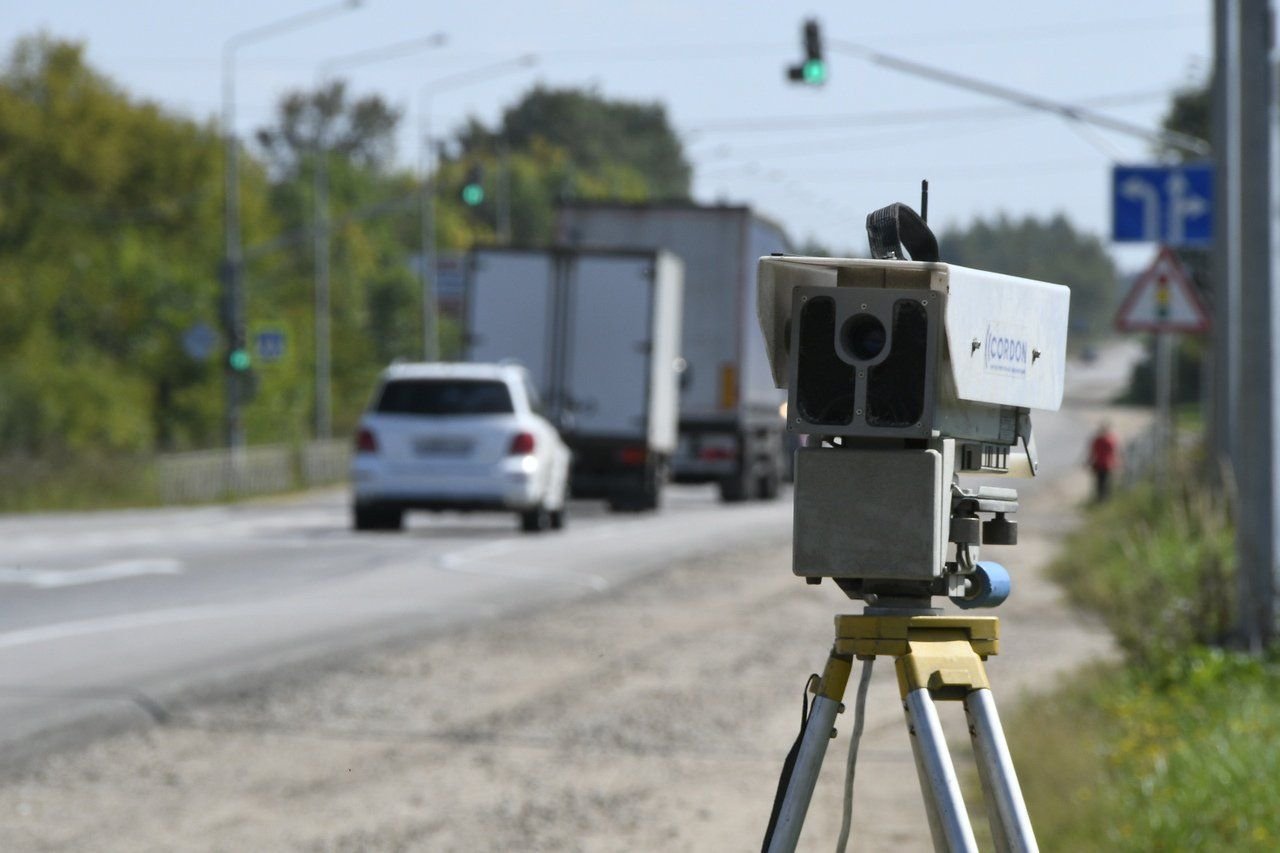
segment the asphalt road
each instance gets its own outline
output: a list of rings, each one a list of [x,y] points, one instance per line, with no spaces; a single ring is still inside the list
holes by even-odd
[[[0,752],[37,751],[62,739],[90,737],[101,726],[160,716],[165,698],[183,689],[221,683],[327,653],[358,649],[390,636],[426,632],[607,589],[637,576],[705,553],[785,541],[790,531],[790,495],[771,503],[721,506],[710,487],[672,487],[658,515],[612,516],[593,503],[574,506],[568,531],[531,536],[517,532],[513,517],[414,514],[400,534],[352,533],[344,489],[234,506],[0,517]],[[1034,417],[1045,478],[1081,462],[1085,441],[1072,419],[1045,412]],[[1101,402],[1123,379],[1134,352],[1129,348],[1068,372],[1068,394],[1076,406]],[[1037,488],[1034,482],[1018,481],[1019,489]]]
[[[779,539],[789,531],[789,501],[721,507],[711,488],[679,487],[669,490],[663,513],[643,516],[608,515],[596,504],[574,506],[567,531],[522,535],[508,515],[410,514],[404,533],[355,533],[350,530],[345,489],[286,499],[218,507],[6,517],[0,521],[0,746],[16,748],[35,734],[86,728],[89,717],[118,722],[159,712],[156,703],[175,690],[277,667],[293,660],[361,646],[398,634],[427,631],[607,588],[674,561],[734,543]]]

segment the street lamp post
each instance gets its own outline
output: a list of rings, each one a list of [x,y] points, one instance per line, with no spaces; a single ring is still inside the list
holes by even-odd
[[[224,257],[220,273],[222,286],[221,315],[227,347],[224,362],[226,377],[226,405],[225,422],[227,445],[234,450],[244,447],[244,434],[240,414],[242,394],[241,364],[230,364],[233,353],[239,358],[247,343],[243,286],[243,255],[239,217],[238,170],[238,143],[235,127],[235,61],[237,52],[244,47],[309,25],[359,7],[361,0],[340,1],[235,34],[224,42],[222,54],[222,120],[225,145],[224,168]]]
[[[330,381],[331,375],[331,327],[330,282],[331,232],[329,220],[327,146],[322,125],[318,124],[314,148],[313,181],[314,224],[313,228],[314,250],[315,418],[315,434],[317,439],[328,439],[332,432]],[[443,46],[447,40],[443,33],[436,33],[429,36],[396,43],[382,47],[336,57],[323,63],[317,70],[316,89],[318,94],[328,77],[337,70],[405,56],[422,50]]]
[[[437,256],[435,236],[435,181],[437,172],[438,148],[432,141],[430,122],[431,96],[461,88],[533,66],[537,63],[537,55],[527,54],[519,57],[440,78],[425,85],[420,91],[420,129],[422,138],[423,166],[421,213],[422,297],[424,353],[425,360],[433,361],[439,358],[439,349],[435,287],[437,275]]]

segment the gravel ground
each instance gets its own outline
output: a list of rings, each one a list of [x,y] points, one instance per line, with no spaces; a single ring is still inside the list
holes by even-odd
[[[808,673],[821,667],[831,640],[833,614],[855,610],[830,583],[811,587],[790,576],[788,542],[767,547],[684,563],[602,595],[285,674],[278,680],[211,699],[172,704],[165,723],[113,736],[41,760],[0,783],[0,849],[31,851],[302,850],[306,851],[649,850],[757,850],[769,813],[779,768],[799,721],[801,691]],[[1019,513],[1022,543],[1007,555],[1015,576],[1014,598],[1002,608],[1003,652],[988,664],[998,700],[1006,707],[1086,660],[1112,653],[1111,641],[1100,626],[1069,610],[1041,573],[1090,485],[1082,470],[1038,486]],[[890,662],[877,663],[857,779],[852,850],[931,850]],[[831,849],[839,829],[842,776],[849,720],[842,718],[806,826],[802,850]],[[946,707],[945,724],[968,754],[960,710]],[[1107,410],[1114,425],[1132,432],[1141,417]]]

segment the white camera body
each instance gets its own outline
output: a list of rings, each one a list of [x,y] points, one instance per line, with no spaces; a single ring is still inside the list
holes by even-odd
[[[937,262],[775,256],[760,258],[757,308],[775,385],[788,391],[788,428],[814,437],[798,454],[796,469],[794,571],[806,577],[836,577],[851,595],[863,596],[867,590],[893,589],[892,581],[923,583],[942,578],[954,502],[954,474],[964,471],[997,474],[1034,474],[1036,465],[1029,409],[1057,410],[1063,395],[1070,291],[1064,286]],[[1009,452],[1021,439],[1026,455]]]
[[[773,256],[759,259],[758,313],[776,386],[788,389],[788,423],[793,431],[823,435],[877,437],[953,438],[1008,446],[1029,437],[1029,422],[1019,425],[1030,408],[1056,410],[1062,400],[1070,290],[1060,285],[946,264],[908,261]]]

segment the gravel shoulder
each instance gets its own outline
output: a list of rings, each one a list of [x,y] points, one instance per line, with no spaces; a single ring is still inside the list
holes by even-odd
[[[289,672],[286,678],[220,696],[171,704],[166,722],[101,739],[83,748],[47,756],[0,783],[0,849],[40,851],[301,850],[312,851],[417,850],[747,850],[759,848],[783,757],[799,723],[801,691],[808,673],[820,668],[831,641],[833,615],[855,610],[830,582],[813,588],[790,576],[788,541],[696,559],[599,595],[376,650],[345,662]],[[1042,573],[1090,487],[1082,469],[1045,483],[1022,503],[1020,546],[1008,556],[1015,579],[1015,596],[1002,609],[1003,651],[987,665],[999,700],[1006,709],[1026,693],[1051,687],[1062,673],[1115,651],[1102,626],[1070,610]],[[891,664],[877,663],[857,779],[854,850],[931,850]],[[831,849],[837,836],[848,719],[841,719],[807,823],[802,850]],[[1141,427],[1143,415],[1098,407],[1082,412],[1082,424],[1108,417],[1125,433]],[[965,741],[959,708],[947,708],[943,725]]]

